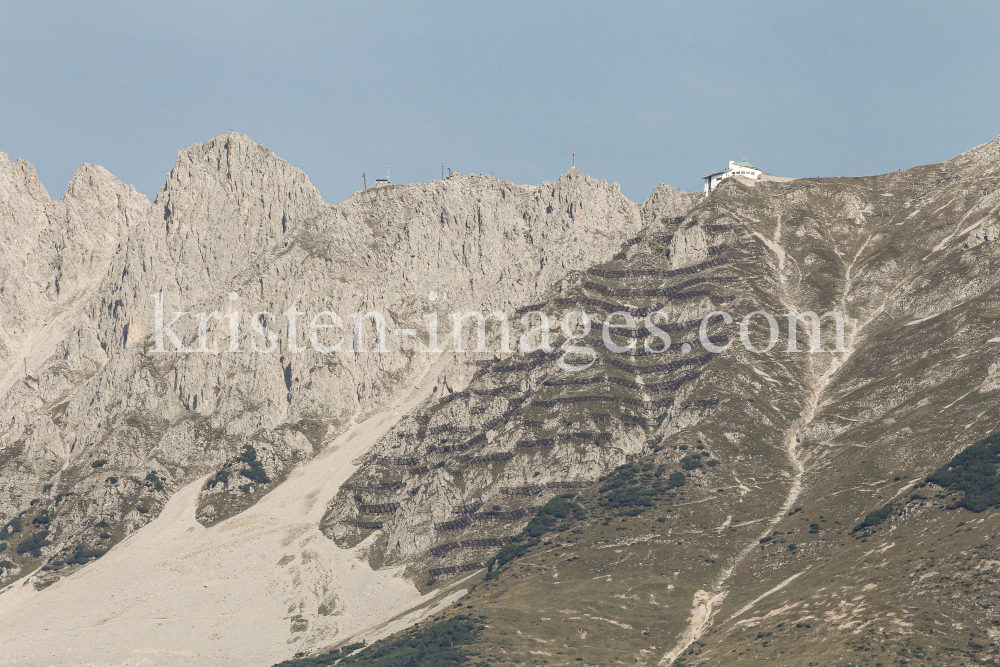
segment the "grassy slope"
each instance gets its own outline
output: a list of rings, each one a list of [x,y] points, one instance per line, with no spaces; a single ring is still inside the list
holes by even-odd
[[[733,225],[730,274],[742,277],[727,308],[737,318],[752,309],[842,310],[849,317],[849,356],[817,396],[818,379],[829,370],[830,354],[750,356],[735,349],[708,365],[689,398],[721,398],[722,404],[658,431],[659,452],[647,451],[638,464],[674,470],[700,440],[721,464],[693,471],[682,497],[662,496],[637,518],[601,507],[598,485],[579,493],[588,518],[531,548],[460,602],[487,616],[487,626],[476,645],[482,660],[526,664],[656,664],[686,629],[697,590],[726,594],[707,628],[675,664],[947,664],[988,660],[1000,635],[996,612],[997,512],[953,509],[956,497],[909,498],[914,486],[965,446],[997,429],[997,392],[979,389],[992,357],[984,341],[996,336],[998,255],[995,245],[964,250],[961,231],[987,212],[981,194],[996,191],[996,182],[968,184],[968,159],[952,162],[874,178],[811,180],[746,187],[733,183],[689,213],[704,225]],[[794,475],[783,444],[790,433],[803,468],[803,488],[790,513],[782,513]],[[869,530],[852,531],[868,514],[897,499],[903,512]],[[996,177],[977,166],[977,179]],[[643,259],[625,258],[623,268]]]

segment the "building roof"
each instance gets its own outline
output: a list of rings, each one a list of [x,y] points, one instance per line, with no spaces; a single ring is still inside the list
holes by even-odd
[[[758,168],[752,165],[744,159],[744,161],[740,162],[733,162],[733,166],[759,170]],[[726,169],[718,172],[714,172],[710,174],[703,177],[703,181],[709,179],[715,176],[723,175],[732,170],[731,168],[727,167]]]

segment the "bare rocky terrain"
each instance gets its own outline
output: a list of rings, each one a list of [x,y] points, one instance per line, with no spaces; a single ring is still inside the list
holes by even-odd
[[[1000,430],[1000,138],[944,163],[874,177],[761,181],[730,179],[708,197],[659,186],[641,206],[574,169],[551,184],[524,186],[459,174],[427,184],[370,188],[335,206],[324,203],[305,175],[246,137],[231,133],[183,151],[153,204],[100,167],[83,166],[60,201],[51,200],[27,163],[0,159],[0,357],[0,518],[3,524],[0,636],[5,657],[15,665],[268,665],[298,656],[301,666],[328,650],[363,640],[376,645],[344,660],[393,665],[374,656],[472,612],[483,619],[457,649],[469,664],[648,664],[929,665],[996,664],[999,640],[996,451],[969,447]],[[505,312],[513,326],[508,352],[492,319],[481,352],[471,328],[460,337],[465,353],[427,351],[453,347],[450,312]],[[756,352],[741,342],[740,321],[757,310],[775,314],[779,332],[768,351]],[[588,337],[569,342],[560,320],[567,311],[585,311],[593,323]],[[637,330],[603,339],[601,326],[615,310],[634,316]],[[843,314],[842,341],[828,317],[816,337],[806,312]],[[547,333],[551,349],[518,354],[518,336],[531,326],[536,347]],[[770,343],[763,314],[744,333],[759,351]],[[156,334],[157,304],[169,325],[177,338]],[[374,318],[351,319],[372,310],[386,316],[381,336]]]

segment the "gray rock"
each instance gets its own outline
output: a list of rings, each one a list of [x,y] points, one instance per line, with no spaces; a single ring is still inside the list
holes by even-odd
[[[61,201],[51,201],[29,164],[0,159],[0,288],[0,353],[5,371],[0,400],[0,514],[53,510],[46,559],[74,543],[104,544],[94,523],[108,521],[118,539],[152,520],[174,490],[203,475],[235,465],[230,481],[204,491],[211,523],[246,506],[354,421],[373,414],[411,374],[427,340],[426,313],[438,313],[440,346],[451,342],[449,312],[507,310],[541,296],[557,278],[607,258],[641,226],[639,210],[616,187],[572,170],[551,184],[520,186],[483,176],[458,176],[425,184],[370,188],[335,206],[326,204],[304,174],[244,136],[230,133],[180,152],[154,204],[98,166],[82,166]],[[335,311],[345,323],[343,342],[337,352],[319,353],[309,343],[309,323],[322,311]],[[385,353],[374,352],[376,328],[365,327],[363,353],[351,350],[352,315],[372,310],[386,316]],[[249,470],[236,459],[251,442],[271,483],[253,486],[237,470]],[[165,324],[185,311],[173,328],[188,353],[177,353],[168,336],[156,353],[156,303],[162,298]],[[254,352],[267,342],[251,328],[253,314],[261,312],[278,339],[271,353]],[[464,386],[473,371],[457,365],[442,384],[452,391]],[[300,313],[296,341],[290,340],[285,313],[294,303]],[[228,511],[211,501],[224,488]],[[393,334],[396,328],[417,330],[415,338]],[[230,338],[231,315],[239,322],[236,337]],[[204,338],[200,340],[198,313],[204,313]]]

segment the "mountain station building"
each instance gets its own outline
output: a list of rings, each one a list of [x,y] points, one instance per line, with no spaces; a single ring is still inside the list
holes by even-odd
[[[755,180],[758,179],[763,172],[747,162],[745,157],[743,162],[735,162],[730,159],[728,168],[724,171],[705,175],[704,178],[705,183],[704,188],[704,192],[706,195],[714,189],[724,180],[732,176],[741,176]]]

